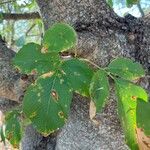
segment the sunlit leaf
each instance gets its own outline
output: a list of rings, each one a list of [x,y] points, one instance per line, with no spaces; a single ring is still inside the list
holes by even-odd
[[[136,112],[137,98],[140,98],[146,101],[148,100],[148,96],[144,89],[129,82],[121,79],[116,79],[115,81],[116,91],[117,89],[118,101],[118,112],[121,122],[123,129],[125,134],[126,142],[131,149],[138,149],[138,145],[136,135],[136,126],[137,128],[136,121]]]
[[[69,49],[74,47],[77,43],[77,36],[75,30],[70,26],[64,23],[58,23],[54,25],[48,30],[47,30],[44,36],[44,41],[43,39],[44,47],[48,49],[49,52],[53,52],[52,51],[56,52],[60,52],[65,51]]]
[[[96,108],[96,112],[100,112],[105,104],[107,99],[109,95],[109,84],[106,72],[102,70],[98,70],[94,75],[91,82],[90,87],[90,94],[91,98],[95,104]]]
[[[109,72],[122,78],[129,80],[134,80],[139,78],[143,76],[144,76],[145,72],[144,74],[144,68],[143,70],[142,65],[127,58],[118,58],[114,60],[109,64],[109,65],[107,69]]]

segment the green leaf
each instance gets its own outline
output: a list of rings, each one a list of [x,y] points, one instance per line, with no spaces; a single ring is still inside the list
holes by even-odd
[[[131,149],[138,149],[137,141],[136,136],[136,112],[137,98],[140,98],[146,101],[148,100],[148,96],[144,89],[129,82],[121,79],[116,79],[115,81],[116,91],[117,89],[118,101],[118,112],[123,128],[125,134],[126,142]]]
[[[64,61],[61,67],[62,71],[63,72],[65,81],[67,82],[70,87],[71,88],[78,93],[79,93],[84,96],[89,96],[89,90],[90,84],[94,71],[84,62],[78,59],[69,59],[71,60]]]
[[[3,126],[1,126],[0,131],[1,143],[2,141],[5,145],[5,139]]]
[[[74,47],[77,43],[77,36],[75,30],[70,26],[64,23],[58,23],[54,25],[48,30],[47,30],[44,36],[44,41],[43,39],[44,47],[48,49],[49,52],[53,52],[52,51],[56,52],[60,52],[65,51],[69,49]]]
[[[10,142],[13,146],[15,148],[19,148],[20,140],[21,142],[22,132],[18,117],[18,113],[15,112],[17,111],[12,111],[7,115],[6,120],[6,126],[5,131],[6,137]]]
[[[137,127],[142,129],[147,136],[150,136],[150,103],[148,102],[146,102],[140,99],[137,100],[137,106],[136,111],[137,115],[136,113],[137,117]]]
[[[50,71],[52,71],[56,69],[59,63],[59,55],[55,53],[41,53],[41,46],[37,44],[33,43],[29,43],[29,44],[23,46],[23,48],[21,48],[19,52],[18,52],[13,60],[13,64],[23,73],[29,74],[30,73],[32,74],[37,73],[39,75],[46,73]]]
[[[98,70],[93,76],[90,86],[90,95],[95,104],[96,108],[97,113],[98,112],[101,111],[106,102],[107,99],[109,95],[109,84],[106,72],[102,70]]]
[[[110,73],[111,73],[127,80],[135,80],[143,76],[144,76],[145,73],[143,67],[142,69],[142,65],[127,58],[118,58],[114,60],[109,64],[109,65],[107,69]]]
[[[29,87],[25,94],[25,96],[23,102],[23,111],[26,115],[32,122],[34,126],[39,132],[45,136],[49,136],[48,135],[64,125],[68,117],[68,114],[70,110],[70,106],[72,98],[72,92],[66,84],[62,78],[60,78],[58,74],[55,74],[50,77],[44,76],[39,77],[37,81]]]

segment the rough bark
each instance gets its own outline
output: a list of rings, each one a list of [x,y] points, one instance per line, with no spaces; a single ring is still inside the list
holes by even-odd
[[[149,20],[137,19],[132,16],[128,15],[124,18],[121,18],[116,15],[110,7],[106,4],[105,0],[42,0],[37,0],[46,29],[56,22],[66,22],[74,26],[78,34],[79,40],[77,48],[78,51],[78,55],[90,59],[96,63],[100,66],[105,66],[114,58],[122,56],[129,57],[143,64],[148,74],[150,70],[150,30],[149,26],[150,26]],[[42,137],[31,128],[26,130],[26,135],[23,141],[22,146],[23,150],[45,149],[68,150],[76,150],[83,149],[96,150],[100,149],[115,150],[127,150],[128,148],[124,142],[124,138],[117,115],[116,108],[116,98],[114,95],[113,88],[112,88],[109,102],[106,107],[103,113],[97,115],[98,120],[101,122],[99,126],[96,127],[89,119],[88,115],[89,101],[86,99],[75,94],[72,105],[70,115],[68,122],[64,127],[58,134],[56,138],[49,137],[43,140],[47,140],[43,144],[44,148],[41,148],[40,142]],[[142,82],[142,84],[148,91],[149,87],[149,78],[147,77]],[[35,143],[28,144],[27,140],[28,141],[34,141],[33,138],[37,139]]]

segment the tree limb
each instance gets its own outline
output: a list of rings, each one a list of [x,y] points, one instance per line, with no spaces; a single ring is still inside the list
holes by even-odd
[[[18,14],[20,13],[16,14],[18,13],[1,13],[3,21],[4,20],[23,20],[36,19],[40,19],[41,18],[38,12],[34,12],[30,13]]]

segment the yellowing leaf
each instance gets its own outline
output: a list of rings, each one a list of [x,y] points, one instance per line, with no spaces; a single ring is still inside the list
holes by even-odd
[[[121,79],[116,79],[115,81],[116,91],[117,89],[118,101],[118,112],[121,122],[123,129],[125,134],[126,142],[131,149],[138,149],[138,144],[136,136],[136,130],[137,126],[136,121],[136,112],[137,100],[138,98],[142,98],[145,102],[146,101],[148,100],[148,96],[144,89],[129,82]]]

